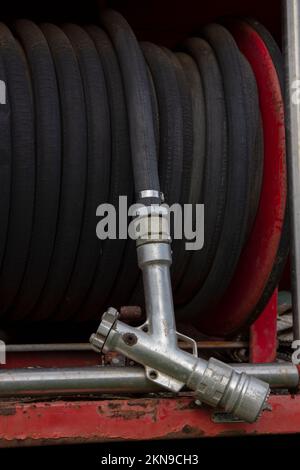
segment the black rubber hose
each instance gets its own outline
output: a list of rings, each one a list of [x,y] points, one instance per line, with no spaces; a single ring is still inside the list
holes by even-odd
[[[142,43],[141,45],[153,82],[157,99],[159,122],[159,129],[158,162],[160,186],[167,202],[170,206],[180,201],[183,158],[183,116],[181,104],[181,97],[176,74],[173,63],[168,54],[162,48],[150,43]],[[139,305],[144,303],[143,287],[141,277],[131,297],[130,303]],[[171,225],[171,235],[173,239],[173,231]],[[155,121],[155,115],[153,114],[154,123]]]
[[[181,110],[180,95],[176,76],[173,65],[165,51],[152,43],[142,43],[141,47],[151,73],[157,97],[160,129],[158,154],[160,186],[169,205],[179,202],[180,196],[182,171],[183,149],[183,138],[182,134],[183,122],[183,118]]]
[[[127,304],[134,305],[139,305],[144,312],[145,306],[143,285],[141,272],[137,268],[136,245],[130,240],[128,240],[128,249],[126,252],[126,257],[130,258],[130,262],[134,261],[135,265],[135,271],[131,268],[130,274],[131,278],[136,280],[136,285],[131,295],[128,297],[128,290],[127,293],[127,297],[125,297],[125,292],[122,288],[123,296],[118,297],[120,306],[125,305],[123,299],[127,298]],[[154,125],[155,137],[158,160],[159,165],[160,163],[160,154],[159,150],[160,136],[160,119],[158,102],[154,82],[148,65],[148,73],[150,85],[151,97],[152,110]],[[126,268],[126,262],[123,263],[120,281],[117,286],[117,292],[119,292],[123,285],[122,278],[128,278],[128,271]],[[160,174],[160,185],[162,183]],[[113,303],[113,296],[111,300]]]
[[[47,280],[35,310],[35,319],[47,319],[56,309],[62,300],[70,280],[76,258],[80,237],[83,218],[87,165],[87,126],[83,87],[78,62],[69,40],[62,30],[52,24],[43,24],[41,28],[46,38],[53,57],[57,76],[61,109],[63,154],[61,172],[61,187],[59,213],[55,245]]]
[[[160,131],[160,120],[158,102],[154,83],[152,75],[148,65],[147,69],[148,69],[149,84],[150,86],[151,102],[153,119],[155,136],[156,150],[157,156],[159,162],[159,153]]]
[[[96,26],[88,26],[86,30],[94,42],[102,64],[106,86],[110,113],[111,143],[110,190],[108,201],[117,208],[119,195],[127,196],[129,205],[133,199],[133,183],[129,135],[129,129],[125,96],[119,64],[112,44],[106,33]],[[99,310],[107,306],[108,298],[114,286],[120,284],[117,280],[118,274],[124,262],[125,252],[127,241],[123,239],[115,240],[106,239],[103,243],[95,275],[87,296],[80,310],[80,318],[92,318]],[[122,287],[127,291],[133,289],[133,283],[131,288],[132,276],[127,276],[122,281]],[[138,271],[136,263],[126,259],[126,265],[129,272]],[[120,294],[116,293],[114,297],[118,300]]]
[[[32,83],[35,115],[36,153],[35,167],[36,175],[35,201],[33,227],[28,260],[22,284],[10,315],[10,319],[16,318],[20,319],[29,314],[35,305],[44,286],[48,272],[55,239],[59,204],[61,168],[61,130],[59,101],[55,71],[50,51],[46,40],[40,29],[32,22],[25,20],[21,20],[15,23],[14,31],[20,40],[28,61]]]
[[[12,166],[12,147],[11,112],[10,99],[8,95],[8,86],[7,73],[5,69],[5,64],[2,55],[1,48],[0,51],[0,75],[1,85],[0,122],[0,224],[1,228],[0,233],[0,272],[7,242],[7,236],[9,220],[11,192]]]
[[[242,53],[241,55],[241,70],[243,78],[243,88],[245,107],[247,131],[247,139],[250,150],[249,165],[249,183],[248,187],[249,193],[249,209],[246,236],[245,237],[245,242],[251,232],[256,215],[260,198],[263,173],[263,165],[264,159],[262,138],[263,136],[262,123],[259,108],[258,90],[255,77],[252,69],[249,63]]]
[[[103,13],[101,17],[102,23],[110,36],[115,47],[120,64],[125,90],[127,108],[129,119],[129,127],[135,188],[137,195],[144,190],[151,190],[160,191],[157,163],[157,156],[156,152],[154,127],[152,114],[151,95],[149,80],[146,63],[139,45],[130,27],[126,21],[121,15],[114,11],[108,10]]]
[[[0,211],[0,311],[6,319],[88,320],[96,318],[110,304],[119,307],[131,301],[143,305],[144,300],[134,241],[123,239],[99,241],[96,236],[97,206],[107,201],[117,208],[120,195],[128,196],[128,206],[134,201],[134,190],[163,190],[168,204],[205,203],[205,246],[201,251],[185,252],[186,239],[173,241],[172,278],[179,318],[190,321],[200,314],[208,314],[220,299],[230,282],[240,255],[255,218],[261,185],[263,141],[256,86],[252,70],[228,31],[216,24],[203,29],[204,39],[194,38],[187,41],[179,53],[147,43],[142,44],[142,50],[126,21],[117,12],[107,11],[101,16],[105,31],[96,26],[82,27],[68,24],[60,28],[49,24],[39,27],[28,21],[18,21],[13,30],[15,37],[4,25],[0,25],[0,76],[7,84],[7,104],[0,104]],[[262,310],[277,284],[287,252],[287,217],[274,266],[264,293],[252,315],[252,320]],[[261,28],[261,35],[268,46],[278,71],[281,57],[268,34]],[[147,203],[159,203],[161,198],[148,198]]]
[[[193,58],[183,52],[176,53],[176,55],[179,60],[184,71],[190,88],[192,108],[193,151],[190,192],[188,200],[193,204],[195,200],[195,204],[201,202],[203,194],[203,178],[205,162],[205,150],[206,144],[205,140],[206,128],[206,115],[202,80],[197,66]]]
[[[63,27],[64,33],[68,36],[77,58],[82,79],[86,109],[88,138],[87,173],[84,214],[78,252],[70,281],[62,302],[56,314],[60,320],[66,319],[76,312],[86,296],[93,279],[96,270],[98,258],[103,244],[96,236],[95,229],[97,222],[96,212],[98,205],[107,202],[109,194],[109,183],[111,159],[111,140],[110,117],[106,86],[102,65],[96,48],[93,41],[85,31],[77,26],[69,24]],[[118,256],[122,255],[119,249],[115,255],[115,260],[118,261]]]
[[[180,201],[182,208],[184,204],[191,203],[190,197],[194,197],[194,192],[191,192],[191,187],[193,164],[193,118],[192,99],[190,87],[179,59],[170,51],[164,48],[164,50],[168,55],[172,62],[176,75],[180,94],[183,117],[183,160]],[[185,240],[183,236],[182,240],[175,239],[172,244],[173,256],[173,263],[171,267],[171,273],[172,277],[173,289],[176,290],[177,285],[183,274],[186,264]]]
[[[33,98],[28,67],[24,53],[8,28],[1,22],[0,27],[0,47],[8,85],[8,95],[11,111],[11,146],[12,150],[11,173],[11,191],[9,221],[6,247],[1,269],[0,280],[0,310],[2,315],[12,306],[21,283],[24,273],[27,261],[32,231],[35,189],[35,144],[34,121]],[[9,152],[9,145],[7,151]]]
[[[146,190],[160,191],[157,160],[157,153],[151,95],[151,85],[145,60],[142,53],[139,45],[131,29],[125,19],[116,12],[109,10],[102,15],[102,23],[110,36],[116,50],[120,65],[124,84],[129,124],[129,129],[134,180],[137,202],[140,202],[140,192]],[[142,200],[146,204],[150,204],[154,202],[160,202],[160,197],[155,197]]]
[[[182,278],[183,288],[180,287],[178,302],[182,304],[186,301],[200,289],[212,265],[216,252],[223,223],[227,181],[227,124],[223,81],[220,70],[214,51],[207,42],[199,38],[191,38],[184,43],[184,47],[195,60],[198,66],[203,85],[205,104],[206,126],[206,151],[204,175],[203,201],[205,208],[204,243],[202,250],[194,252],[188,267],[189,272],[193,273],[193,278],[189,275],[190,282],[186,283]]]
[[[195,224],[195,210],[196,204],[203,204],[204,190],[204,173],[206,154],[206,114],[204,93],[202,80],[199,69],[193,58],[184,52],[181,52],[176,55],[180,61],[188,82],[190,86],[192,102],[193,122],[193,154],[191,172],[190,192],[188,201],[192,206],[192,227],[194,232],[198,228]],[[191,259],[196,253],[193,251],[185,251],[185,262],[181,270],[182,275],[175,293],[175,302],[180,304],[182,299],[186,294],[186,287],[195,282],[195,273],[189,269]],[[190,215],[185,214],[185,217],[190,217]]]
[[[228,175],[226,195],[226,202],[223,225],[215,258],[209,273],[201,289],[195,296],[184,308],[185,314],[192,317],[207,312],[208,308],[216,305],[225,292],[233,276],[245,239],[249,217],[249,168],[252,149],[247,139],[246,107],[243,90],[243,78],[240,52],[231,34],[223,26],[212,24],[203,29],[203,34],[214,50],[223,76],[228,125],[228,150],[229,154]]]

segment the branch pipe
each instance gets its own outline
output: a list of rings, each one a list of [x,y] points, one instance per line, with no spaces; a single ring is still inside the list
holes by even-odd
[[[92,335],[90,341],[95,350],[101,352],[116,351],[143,365],[148,379],[173,392],[178,392],[184,387],[194,390],[197,399],[212,406],[221,408],[246,421],[251,422],[255,421],[262,411],[269,393],[269,386],[264,382],[246,374],[235,371],[232,367],[213,358],[208,361],[197,357],[197,345],[192,339],[183,337],[192,343],[194,355],[182,350],[178,347],[178,340],[182,339],[182,335],[176,333],[170,276],[171,252],[169,242],[152,242],[139,239],[137,249],[139,266],[143,273],[147,319],[146,323],[140,327],[132,327],[118,320],[118,312],[111,308],[103,315],[102,320],[96,334]]]

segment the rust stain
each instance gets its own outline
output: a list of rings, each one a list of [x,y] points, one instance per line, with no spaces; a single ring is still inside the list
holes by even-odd
[[[136,322],[142,318],[142,311],[140,307],[138,306],[122,306],[120,310],[120,319],[125,322],[128,323]]]
[[[193,410],[197,409],[198,410],[200,409],[199,405],[194,401],[196,400],[191,400],[193,401],[185,402],[177,402],[176,405],[176,409],[182,411],[189,410]]]
[[[169,433],[161,437],[164,439],[170,440],[173,439],[182,439],[191,438],[191,439],[204,437],[205,436],[205,432],[201,429],[189,426],[190,425],[185,425],[181,430]]]
[[[117,410],[121,408],[121,404],[119,403],[113,402],[109,402],[108,404],[108,408],[112,409],[113,410]]]
[[[127,403],[128,406],[136,406],[141,407],[146,409],[147,408],[151,405],[151,407],[155,406],[159,404],[159,400],[155,399],[150,399],[146,400],[128,400]]]
[[[148,413],[144,411],[134,410],[118,410],[111,412],[109,415],[109,417],[116,418],[121,418],[125,420],[134,420],[139,419],[147,415]]]
[[[191,426],[187,425],[185,425],[184,427],[183,425],[182,432],[185,434],[189,434],[193,433],[193,428]]]
[[[126,420],[136,420],[145,417],[150,417],[155,423],[157,420],[157,400],[154,400],[154,404],[151,400],[139,401],[133,400],[126,403],[126,408],[123,407],[122,403],[111,402],[104,406],[98,406],[97,411],[100,415],[103,415],[112,418],[118,418]],[[132,409],[129,408],[132,407]]]

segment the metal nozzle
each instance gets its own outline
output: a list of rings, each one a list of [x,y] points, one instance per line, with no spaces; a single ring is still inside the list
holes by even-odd
[[[244,373],[238,373],[230,366],[211,357],[204,372],[196,369],[193,375],[193,381],[197,380],[196,390],[197,396],[200,400],[215,407],[219,407],[245,421],[250,422],[256,421],[263,409],[269,394],[269,385],[262,381]]]

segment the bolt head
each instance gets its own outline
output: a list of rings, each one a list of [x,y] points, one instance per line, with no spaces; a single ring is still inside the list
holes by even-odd
[[[127,344],[129,346],[134,346],[137,342],[138,340],[136,335],[132,333],[126,333],[124,334],[123,334],[122,338],[125,344]]]

